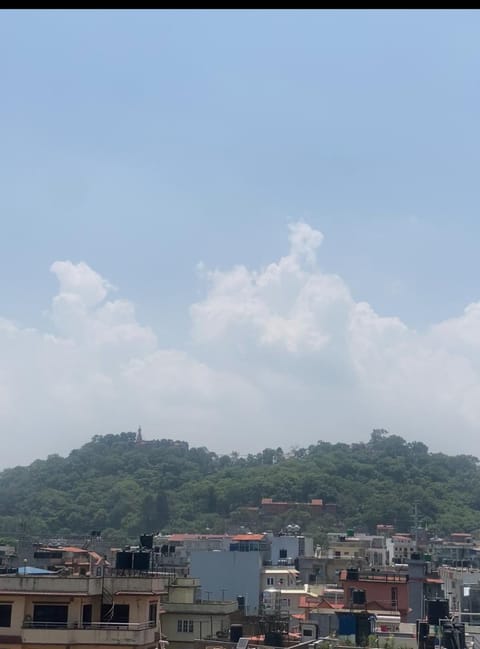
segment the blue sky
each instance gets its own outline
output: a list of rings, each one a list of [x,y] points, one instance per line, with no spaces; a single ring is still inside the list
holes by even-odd
[[[398,317],[412,335],[427,336],[439,323],[461,316],[466,306],[479,300],[478,220],[480,15],[469,11],[4,11],[0,23],[0,137],[0,198],[2,233],[0,240],[0,317],[13,324],[19,336],[31,327],[42,337],[49,333],[70,341],[73,334],[52,317],[52,300],[72,268],[49,272],[54,261],[81,262],[116,287],[111,297],[135,305],[135,323],[156,335],[155,349],[174,349],[214,371],[227,371],[253,389],[242,368],[248,353],[231,359],[218,340],[212,349],[191,334],[198,328],[191,305],[215,302],[215,281],[198,275],[197,262],[227,274],[239,264],[258,272],[288,253],[289,223],[304,223],[325,236],[316,253],[316,274],[339,275],[355,303],[367,302],[379,317]],[[77,431],[66,410],[48,450],[62,452],[98,433],[130,428],[146,418],[153,436],[162,435],[165,423],[153,405],[135,401],[119,420],[99,411]],[[178,397],[193,414],[188,426],[174,411],[168,420],[169,434],[230,451],[234,445],[222,439],[222,427],[235,410],[225,411],[216,428],[179,387]],[[427,434],[385,409],[380,423],[369,409],[357,429],[357,420],[337,422],[345,440],[366,438],[377,425],[420,440]],[[300,369],[290,344],[290,356],[264,359],[265,368],[304,383],[307,374],[327,383],[342,363],[337,356]],[[39,393],[32,378],[31,393],[19,392],[5,363],[3,425],[8,424],[15,405]],[[465,429],[464,450],[476,451],[472,437],[477,415],[450,402],[451,424]],[[262,430],[277,426],[267,411],[279,396],[263,386],[263,429],[244,422],[254,446]],[[305,444],[315,437],[319,404],[304,409]],[[475,348],[461,351],[461,362],[468,364],[467,386],[476,385]],[[21,384],[30,364],[19,343],[19,355],[10,357]],[[344,385],[336,394],[340,402],[362,403],[364,392],[350,393]],[[66,358],[64,370],[84,385],[93,368],[67,368]],[[117,365],[94,370],[114,383],[121,371]],[[43,421],[40,413],[24,421],[18,431],[28,435],[34,421]],[[240,349],[252,343],[250,334],[240,331],[234,344]],[[451,392],[442,384],[434,392],[444,406]],[[334,411],[316,438],[326,436],[335,422]],[[285,428],[277,442],[289,446],[289,432]],[[42,412],[55,390],[40,398]],[[362,389],[372,390],[372,380],[363,378]],[[31,352],[48,364],[48,353]],[[94,407],[85,395],[81,408]],[[264,445],[276,443],[267,433]],[[47,418],[42,426],[56,428]],[[39,385],[46,379],[39,368]]]

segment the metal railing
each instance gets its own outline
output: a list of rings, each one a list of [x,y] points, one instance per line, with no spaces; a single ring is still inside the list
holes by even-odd
[[[87,623],[65,622],[47,621],[43,622],[35,621],[24,621],[22,628],[39,629],[64,629],[87,630],[105,630],[142,631],[148,629],[155,628],[156,624],[155,620],[143,623],[123,623],[109,622]]]

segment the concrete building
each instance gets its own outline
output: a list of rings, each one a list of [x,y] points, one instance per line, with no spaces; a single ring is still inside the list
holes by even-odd
[[[480,568],[480,548],[475,543],[471,534],[459,533],[453,533],[448,538],[444,539],[439,538],[430,540],[430,551],[432,556],[432,560],[437,566],[446,565],[457,567]]]
[[[299,557],[298,562],[298,567],[300,580],[305,584],[314,585],[339,584],[339,576],[342,571],[350,567],[355,567],[359,569],[367,569],[368,567],[365,557],[358,557],[354,558],[346,557],[338,557],[317,556],[313,557]]]
[[[205,639],[227,638],[231,622],[231,615],[238,610],[238,601],[216,601],[210,598],[205,600],[201,599],[200,583],[198,579],[190,578],[175,578],[168,586],[168,600],[163,604],[164,614],[162,618],[162,630],[168,639],[169,645],[172,649],[180,649],[184,647],[191,647],[194,639]]]
[[[235,600],[239,597],[243,598],[246,615],[258,615],[260,601],[262,566],[269,556],[269,542],[265,534],[248,534],[246,535],[235,535],[232,539],[228,550],[201,551],[192,551],[190,558],[190,575],[200,580],[202,592],[202,599],[206,599],[209,592],[211,599],[222,601],[227,600]]]
[[[388,548],[387,539],[382,535],[378,535],[355,534],[352,529],[343,534],[333,533],[327,534],[328,540],[328,549],[317,549],[316,556],[331,558],[341,558],[351,560],[360,559],[365,559],[366,563],[371,567],[380,567],[390,565],[390,554]]]
[[[109,563],[98,552],[88,549],[72,546],[53,546],[33,545],[29,558],[24,558],[23,561],[38,568],[55,571],[63,569],[67,570],[69,574],[78,575],[93,575],[101,576],[103,567]],[[21,569],[23,564],[18,556],[18,564]]]
[[[279,589],[286,588],[295,588],[300,583],[298,571],[293,567],[271,566],[273,567],[263,566],[261,572],[261,589],[262,591],[273,588]]]
[[[355,599],[355,591],[364,591],[364,603],[367,609],[396,611],[400,613],[402,623],[411,623],[423,617],[425,600],[440,597],[442,592],[442,580],[437,574],[431,571],[431,564],[421,559],[412,559],[408,564],[395,567],[365,571],[360,571],[356,569],[348,569],[342,572],[340,579],[344,587],[345,607],[351,606]]]
[[[393,563],[407,563],[417,551],[416,543],[414,539],[412,539],[410,535],[402,534],[396,534],[391,538],[393,549]]]
[[[9,649],[14,646],[36,649],[53,646],[104,649],[121,646],[139,649],[155,649],[161,637],[160,622],[161,605],[160,598],[166,591],[166,581],[160,577],[72,576],[65,577],[49,574],[38,576],[23,575],[20,568],[20,574],[0,575],[0,649]]]
[[[344,595],[345,607],[351,607],[354,603],[354,591],[364,591],[364,604],[368,609],[400,611],[401,619],[406,622],[409,611],[408,590],[408,576],[407,571],[398,572],[389,570],[374,572],[368,571],[362,572],[355,569],[347,569],[339,576],[344,589]]]
[[[314,555],[314,549],[313,538],[308,536],[298,535],[280,534],[270,537],[270,542],[271,546],[270,553],[270,559],[273,565],[293,565],[299,557]]]
[[[480,626],[480,570],[471,568],[463,568],[447,566],[440,566],[438,572],[444,583],[443,590],[444,597],[448,599],[450,612],[455,614],[459,620],[473,626]]]

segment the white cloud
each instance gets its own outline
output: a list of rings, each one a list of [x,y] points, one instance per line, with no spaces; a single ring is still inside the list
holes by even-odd
[[[324,235],[302,222],[289,226],[289,254],[256,271],[240,265],[224,271],[198,268],[207,287],[204,299],[191,306],[192,340],[186,341],[185,350],[164,348],[152,329],[139,323],[131,301],[111,298],[113,286],[83,262],[57,261],[50,268],[59,281],[59,291],[51,303],[49,332],[23,328],[0,318],[0,422],[12,441],[2,452],[3,464],[24,463],[53,452],[66,452],[96,434],[132,429],[140,422],[148,436],[179,438],[223,452],[235,449],[248,453],[269,446],[309,445],[319,439],[349,441],[366,438],[373,427],[385,427],[410,439],[420,439],[435,449],[475,453],[475,436],[480,423],[480,303],[469,304],[462,315],[434,325],[423,334],[410,329],[397,317],[381,317],[368,303],[356,302],[341,277],[321,271],[316,259]]]

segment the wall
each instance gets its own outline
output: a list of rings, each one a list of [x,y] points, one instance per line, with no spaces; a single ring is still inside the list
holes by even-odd
[[[208,552],[194,551],[191,555],[190,573],[192,577],[199,578],[201,585],[202,599],[208,599],[220,601],[225,600],[235,600],[239,596],[245,596],[246,613],[250,615],[258,615],[260,588],[260,579],[262,564],[260,552],[232,552],[228,551]]]
[[[230,627],[230,616],[226,615],[217,616],[213,615],[198,615],[190,613],[167,613],[162,618],[162,633],[167,636],[169,644],[169,649],[175,649],[175,647],[188,646],[192,646],[192,642],[196,639],[211,637],[215,638],[217,633],[223,631],[228,631]],[[193,620],[193,633],[185,633],[177,631],[177,620]]]
[[[279,560],[283,559],[285,557],[280,557],[280,550],[283,549],[287,550],[287,558],[294,560],[300,556],[313,556],[313,540],[311,537],[295,536],[284,535],[280,536],[276,536],[271,539],[271,558],[273,565],[277,564]]]

